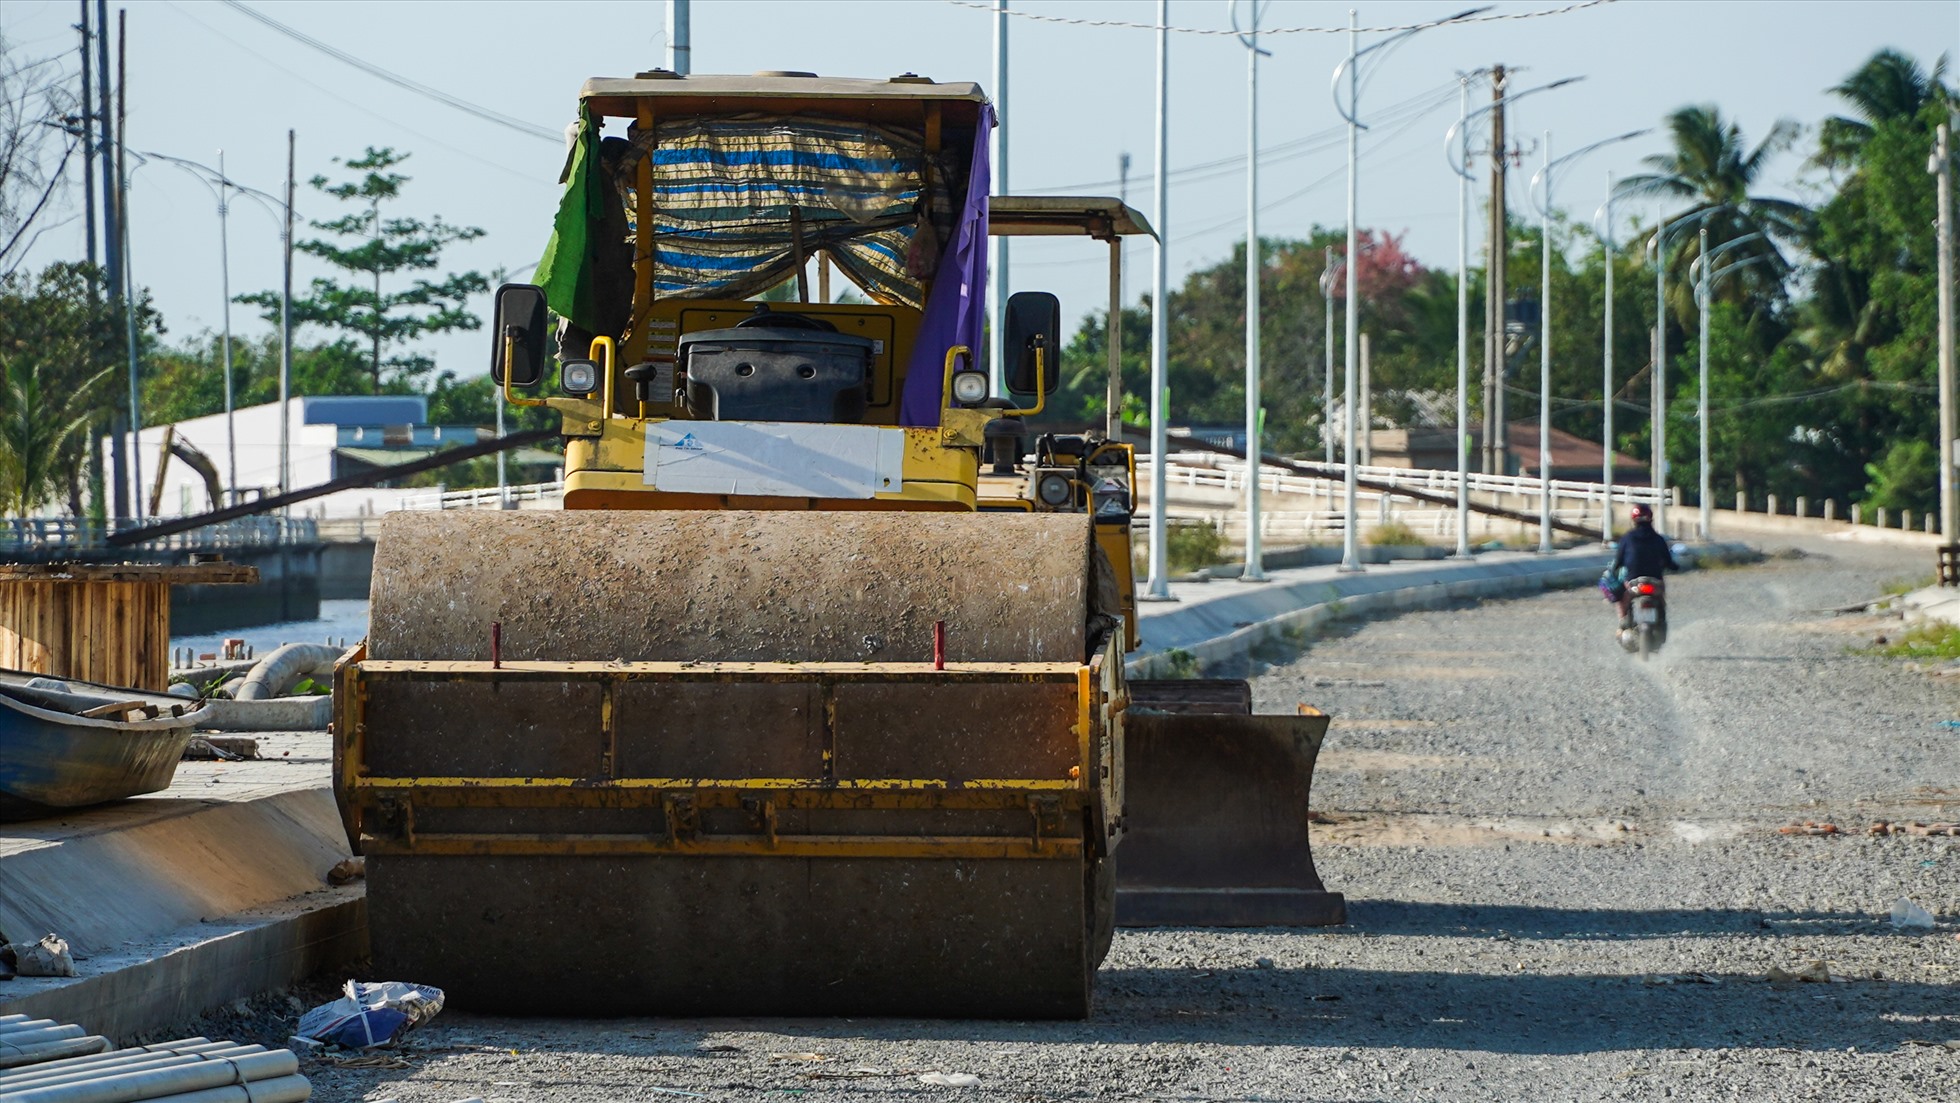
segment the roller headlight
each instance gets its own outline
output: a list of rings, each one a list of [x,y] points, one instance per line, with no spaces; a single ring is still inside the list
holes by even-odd
[[[1035,490],[1037,499],[1040,504],[1052,509],[1058,509],[1071,505],[1073,501],[1073,480],[1068,472],[1050,470],[1039,473],[1035,480]]]
[[[572,360],[563,362],[561,366],[561,386],[564,392],[571,396],[582,397],[592,394],[598,388],[599,366],[592,360]]]
[[[962,405],[973,406],[988,398],[990,391],[990,380],[986,373],[975,371],[959,371],[952,376],[952,389],[954,399]]]

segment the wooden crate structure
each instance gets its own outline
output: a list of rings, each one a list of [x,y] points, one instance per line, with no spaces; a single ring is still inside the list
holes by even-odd
[[[257,582],[257,568],[227,563],[184,564],[0,564],[0,667],[154,691],[168,688],[171,584],[240,584]]]

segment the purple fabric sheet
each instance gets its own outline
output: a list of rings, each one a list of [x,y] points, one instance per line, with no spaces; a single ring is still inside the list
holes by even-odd
[[[909,359],[900,409],[900,424],[914,428],[940,425],[945,351],[960,344],[974,350],[977,362],[984,328],[988,251],[987,247],[990,182],[990,132],[996,122],[992,106],[983,106],[971,156],[966,198],[950,241],[942,255],[924,309],[921,327]]]

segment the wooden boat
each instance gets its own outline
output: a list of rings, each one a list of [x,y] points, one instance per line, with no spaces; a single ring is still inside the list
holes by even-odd
[[[172,696],[0,668],[0,822],[32,819],[75,808],[162,790],[169,785],[192,734],[202,702]]]

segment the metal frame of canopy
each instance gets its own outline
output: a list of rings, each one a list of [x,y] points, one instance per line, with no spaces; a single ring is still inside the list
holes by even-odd
[[[1000,196],[989,200],[989,234],[993,236],[1086,236],[1109,243],[1108,374],[1106,433],[1111,439],[1121,439],[1121,374],[1122,339],[1120,315],[1123,299],[1121,252],[1122,237],[1142,235],[1156,239],[1156,233],[1142,214],[1114,197],[1045,196]]]

